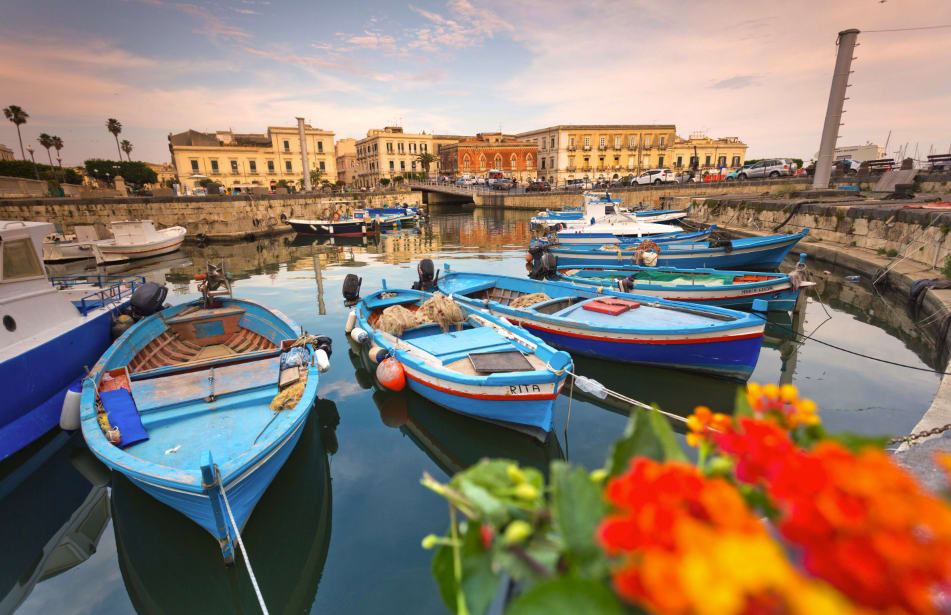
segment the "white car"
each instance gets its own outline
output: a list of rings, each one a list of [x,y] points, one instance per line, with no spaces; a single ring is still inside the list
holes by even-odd
[[[469,175],[463,175],[457,179],[455,183],[456,185],[465,186],[469,186],[473,184],[474,180],[473,176]]]
[[[635,177],[634,179],[634,183],[640,185],[670,183],[676,183],[677,181],[676,175],[669,169],[650,169]]]
[[[474,184],[477,185],[486,185],[486,178],[484,177],[479,176],[474,179]]]

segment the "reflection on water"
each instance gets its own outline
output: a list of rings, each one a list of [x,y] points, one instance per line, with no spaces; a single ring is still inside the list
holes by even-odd
[[[204,272],[205,261],[222,261],[235,277],[235,294],[280,310],[310,332],[330,335],[335,342],[330,371],[320,376],[320,401],[308,424],[304,437],[253,513],[243,535],[270,612],[355,613],[445,613],[430,571],[431,553],[419,548],[420,537],[446,527],[445,501],[418,485],[423,471],[445,477],[487,456],[503,456],[544,470],[551,461],[567,457],[590,468],[601,466],[610,445],[624,429],[628,409],[566,391],[555,402],[555,431],[544,445],[506,429],[449,412],[410,392],[390,393],[376,389],[372,364],[351,349],[343,330],[348,311],[340,297],[344,275],[353,271],[362,277],[364,294],[377,289],[384,277],[389,285],[407,287],[416,279],[416,261],[431,257],[438,267],[450,259],[454,269],[522,276],[531,212],[448,209],[433,212],[429,225],[365,239],[330,240],[285,236],[231,244],[187,245],[167,261],[143,263],[149,275],[170,285],[169,301],[180,302],[198,296],[193,274]],[[84,505],[101,484],[77,472],[72,455],[33,450],[14,466],[0,464],[0,585],[1,613],[20,602],[19,613],[258,612],[247,574],[240,564],[228,570],[202,530],[118,477],[113,480],[111,507]],[[940,379],[932,373],[905,370],[848,355],[819,344],[820,340],[902,363],[924,367],[932,361],[932,349],[903,306],[886,302],[867,285],[842,282],[842,273],[808,262],[818,286],[810,291],[800,315],[770,314],[763,348],[752,379],[759,382],[790,382],[818,403],[823,421],[833,430],[907,434],[930,403]],[[732,382],[675,371],[578,358],[577,371],[621,393],[685,416],[699,404],[729,411],[739,387]],[[73,552],[65,573],[53,556],[66,537],[69,546],[87,545]],[[39,477],[7,490],[8,477],[34,474]]]

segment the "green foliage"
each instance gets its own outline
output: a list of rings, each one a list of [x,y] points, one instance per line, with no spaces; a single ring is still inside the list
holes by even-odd
[[[385,177],[380,179],[380,183],[385,189],[390,183],[390,179]]]
[[[803,159],[797,158],[793,158],[791,159],[797,166],[797,168],[803,168]]]
[[[621,615],[627,612],[607,586],[597,581],[568,576],[555,578],[538,585],[519,596],[506,611],[506,615],[578,615],[582,614]]]
[[[940,270],[945,277],[951,278],[951,255],[947,255],[945,259],[944,263]]]
[[[437,582],[441,596],[447,608],[454,613],[459,613],[457,600],[460,595],[464,597],[467,612],[471,614],[480,614],[486,612],[497,591],[500,579],[491,569],[491,552],[483,548],[480,539],[480,531],[475,527],[462,534],[460,552],[461,574],[462,582],[460,587],[455,575],[452,546],[444,545],[437,550],[432,563],[432,573]]]
[[[601,485],[592,481],[589,473],[582,467],[570,465],[564,462],[556,461],[551,464],[551,494],[552,512],[556,526],[564,539],[566,559],[582,576],[595,576],[605,573],[603,557],[600,550],[592,540],[598,525],[606,510],[601,494]]]
[[[686,458],[677,445],[669,425],[660,413],[655,410],[649,413],[637,412],[633,413],[622,437],[611,448],[606,469],[609,476],[616,476],[627,470],[631,457],[642,456],[658,461],[663,461],[667,459],[682,460]]]
[[[109,181],[117,176],[121,176],[128,184],[139,185],[157,182],[157,174],[143,162],[137,161],[115,161],[100,159],[88,159],[84,164],[88,175],[102,181]]]
[[[82,177],[73,168],[37,164],[36,167],[41,180],[65,181],[70,184],[82,184]],[[32,161],[14,160],[2,160],[0,163],[0,176],[18,177],[29,179],[35,179],[36,177]]]

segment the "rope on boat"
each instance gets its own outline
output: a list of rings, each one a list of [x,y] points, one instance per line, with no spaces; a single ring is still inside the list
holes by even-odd
[[[609,389],[599,382],[593,379],[578,375],[571,371],[566,369],[565,371],[572,376],[572,394],[574,384],[577,382],[579,389],[601,399],[604,399],[609,396],[628,404],[637,407],[647,410],[653,410],[658,412],[663,416],[686,423],[687,419],[684,417],[674,413],[668,412]],[[569,420],[570,418],[570,400],[569,402]]]
[[[233,516],[227,496],[223,488],[222,482],[219,474],[218,479],[218,486],[228,514],[231,524],[234,529],[237,540],[244,560],[258,601],[263,614],[270,615],[268,611],[254,574],[247,551],[243,543],[240,532]]]

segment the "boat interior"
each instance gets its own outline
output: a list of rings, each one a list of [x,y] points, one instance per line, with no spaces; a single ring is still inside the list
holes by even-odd
[[[736,285],[770,281],[785,276],[781,274],[758,273],[752,274],[738,274],[730,272],[702,271],[683,271],[645,270],[627,271],[619,270],[571,268],[558,271],[563,275],[598,280],[607,280],[612,281],[632,277],[638,283],[663,286],[698,285],[711,286]]]

